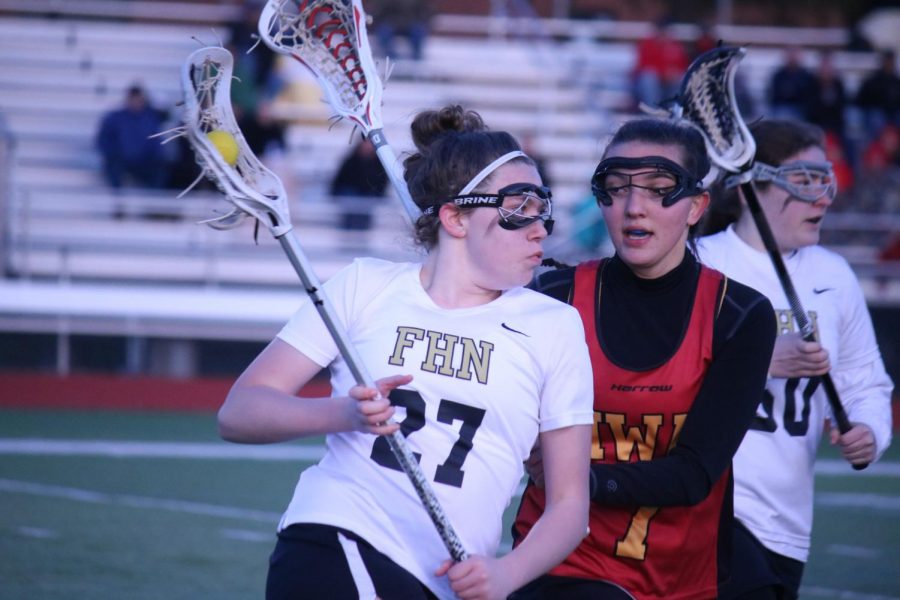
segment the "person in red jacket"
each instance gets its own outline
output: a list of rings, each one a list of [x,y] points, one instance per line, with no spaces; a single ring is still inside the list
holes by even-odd
[[[689,64],[690,60],[684,44],[670,35],[671,26],[666,20],[656,26],[652,34],[639,42],[637,48],[636,62],[633,74],[634,94],[636,102],[656,106],[666,99],[676,96],[683,76]]]

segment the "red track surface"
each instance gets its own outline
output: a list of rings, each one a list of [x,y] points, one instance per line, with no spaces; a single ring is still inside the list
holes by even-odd
[[[209,378],[171,379],[140,376],[90,375],[79,374],[62,377],[44,374],[26,373],[0,373],[0,408],[46,408],[189,411],[214,411],[219,408],[233,382],[234,378]],[[300,391],[300,396],[323,396],[330,394],[330,386],[327,380],[317,378]]]
[[[0,373],[0,408],[55,408],[133,410],[217,411],[234,380],[230,378],[208,378],[172,379],[141,376],[89,375],[81,374],[62,377],[53,375],[30,373]],[[330,394],[330,385],[325,377],[314,378],[298,395],[311,397],[324,396]],[[900,396],[895,395],[892,405],[894,429],[900,430]]]

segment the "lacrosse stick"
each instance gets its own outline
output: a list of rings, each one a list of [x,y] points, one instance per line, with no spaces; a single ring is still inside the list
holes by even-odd
[[[264,43],[275,52],[290,56],[308,68],[319,82],[328,103],[340,118],[347,118],[360,127],[372,144],[412,223],[416,222],[421,212],[411,198],[397,158],[384,135],[381,118],[382,82],[376,71],[366,31],[366,16],[360,0],[267,0],[259,19],[259,33]]]
[[[739,47],[719,47],[702,54],[689,67],[682,82],[678,99],[671,110],[672,116],[685,121],[699,131],[703,137],[710,160],[718,167],[730,173],[734,173],[773,266],[805,341],[816,341],[814,328],[801,304],[785,265],[776,241],[760,205],[752,180],[752,168],[756,150],[756,143],[739,112],[734,89],[734,80],[738,66],[747,50]],[[843,434],[852,428],[830,374],[826,372],[820,377],[839,431]],[[852,468],[860,470],[867,464],[854,464]]]
[[[234,118],[230,100],[230,86],[232,75],[232,56],[225,48],[209,47],[193,52],[182,68],[182,83],[185,100],[184,123],[181,133],[187,137],[205,174],[215,182],[235,208],[225,217],[227,226],[235,223],[234,213],[248,214],[264,225],[280,243],[358,384],[377,389],[374,381],[365,369],[359,356],[339,322],[333,308],[302,249],[293,234],[286,194],[279,178],[262,164],[251,151]],[[467,555],[458,536],[454,531],[400,430],[387,437],[390,449],[409,478],[453,559],[457,561],[465,560]],[[233,137],[239,149],[237,161],[233,167],[227,163],[207,135],[212,131],[223,131]]]

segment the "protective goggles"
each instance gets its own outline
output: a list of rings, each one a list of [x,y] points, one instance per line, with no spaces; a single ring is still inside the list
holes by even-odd
[[[460,194],[449,201],[460,207],[496,207],[500,217],[499,226],[508,230],[516,230],[526,227],[538,220],[542,221],[549,236],[552,232],[554,223],[552,219],[552,193],[548,187],[527,183],[514,183],[502,188],[496,193],[480,193]],[[441,205],[431,205],[422,212],[426,215],[435,214]]]
[[[605,206],[611,206],[614,199],[627,198],[629,188],[636,188],[645,192],[647,196],[661,200],[663,206],[668,207],[684,197],[698,195],[704,191],[700,181],[677,163],[666,158],[657,156],[648,156],[637,158],[614,157],[602,160],[597,167],[591,181],[592,191],[598,202]],[[636,170],[645,169],[635,173],[623,173],[622,170]]]
[[[759,182],[769,182],[787,192],[793,197],[799,200],[812,203],[827,195],[831,200],[835,197],[837,189],[832,163],[825,162],[798,161],[775,167],[762,163],[755,163],[751,171],[751,180]],[[726,186],[730,188],[735,187],[746,179],[737,174],[725,179]]]

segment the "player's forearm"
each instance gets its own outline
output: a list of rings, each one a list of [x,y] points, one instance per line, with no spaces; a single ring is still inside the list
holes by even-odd
[[[833,373],[834,381],[851,422],[864,424],[871,429],[876,441],[876,461],[890,445],[892,436],[892,418],[891,399],[894,386],[884,367],[879,355],[876,360],[852,369],[836,369]]]
[[[218,413],[218,423],[220,436],[227,441],[242,443],[270,443],[286,441],[306,436],[350,430],[352,426],[346,404],[356,402],[347,397],[299,398],[267,386],[247,386],[233,388]]]
[[[510,575],[511,591],[519,588],[558,565],[575,549],[588,532],[588,504],[587,493],[571,495],[552,503],[548,503],[545,511],[524,540],[510,553],[500,559],[505,573]]]

